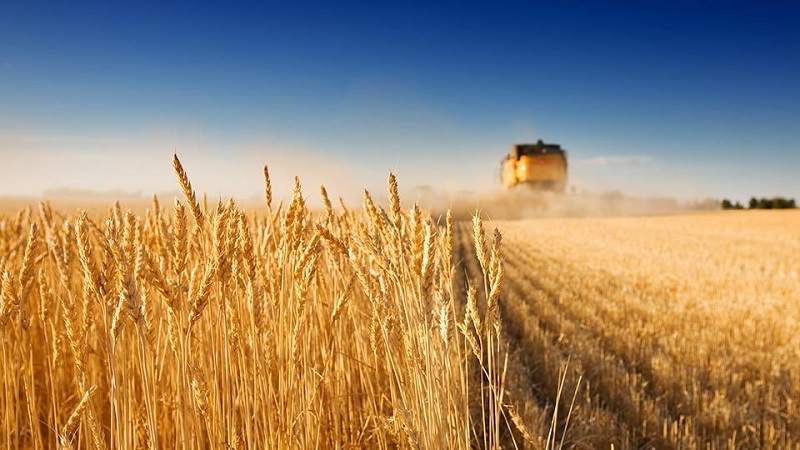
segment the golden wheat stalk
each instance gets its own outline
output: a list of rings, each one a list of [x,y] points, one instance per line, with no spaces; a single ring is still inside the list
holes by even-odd
[[[488,274],[488,262],[486,238],[485,237],[485,232],[482,221],[479,214],[473,215],[473,240],[478,261],[480,265],[481,269],[484,274]]]
[[[200,282],[199,289],[192,301],[188,317],[189,328],[197,321],[202,314],[207,304],[211,289],[211,285],[217,271],[217,267],[215,263],[206,264],[203,276]]]
[[[388,187],[390,206],[390,210],[392,215],[392,219],[396,224],[400,220],[401,214],[401,207],[400,198],[398,190],[398,186],[396,178],[394,174],[390,172],[388,179]]]
[[[2,275],[2,280],[0,284],[0,326],[4,325],[6,321],[16,313],[18,306],[17,298],[13,291],[11,277],[7,270],[3,270]]]
[[[59,435],[59,446],[62,448],[71,448],[71,437],[75,431],[76,431],[82,416],[89,403],[90,398],[96,387],[92,386],[84,394],[78,404],[74,409],[65,424],[61,429]]]
[[[265,181],[265,198],[267,207],[270,211],[272,208],[273,198],[271,181],[269,173],[268,166],[264,164],[263,168],[263,172]]]
[[[325,209],[325,223],[330,224],[334,216],[334,212],[333,207],[328,194],[327,190],[324,185],[320,185],[320,191],[321,195]]]
[[[182,164],[178,158],[177,154],[173,154],[173,167],[184,195],[194,218],[198,228],[202,228],[204,223],[204,217],[202,212],[194,190],[193,191],[192,186],[187,174],[184,169]]]

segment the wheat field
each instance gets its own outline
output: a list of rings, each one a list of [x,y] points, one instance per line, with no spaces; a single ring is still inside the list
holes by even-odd
[[[437,224],[416,205],[402,209],[394,176],[389,176],[389,204],[384,210],[365,191],[362,209],[334,208],[323,186],[324,211],[309,211],[298,179],[287,205],[273,203],[269,174],[265,166],[265,204],[259,211],[243,211],[231,199],[210,207],[199,200],[177,155],[173,165],[185,197],[164,208],[154,196],[148,212],[138,215],[114,205],[107,212],[95,210],[66,215],[46,203],[0,218],[0,333],[2,337],[2,385],[0,389],[0,448],[473,448],[498,448],[509,427],[503,400],[501,348],[493,317],[467,313],[462,298],[468,284],[481,284],[496,298],[500,283],[498,242],[481,257],[485,272],[456,289],[452,259],[452,220]]]
[[[517,367],[510,371],[509,388],[513,392],[524,386],[517,399],[533,417],[542,416],[541,406],[550,404],[559,390],[576,398],[562,406],[561,418],[571,415],[563,443],[566,448],[674,448],[775,449],[800,448],[800,258],[800,213],[796,211],[744,211],[740,212],[654,217],[534,220],[495,223],[503,232],[505,279],[501,300],[502,318]],[[469,257],[469,226],[456,231],[456,252]],[[559,377],[559,368],[568,363],[570,372]]]
[[[264,168],[264,205],[245,209],[230,199],[211,205],[198,197],[177,155],[172,162],[183,196],[164,206],[155,195],[147,208],[125,209],[120,204],[66,213],[47,202],[0,215],[0,448],[68,449],[167,448],[423,448],[534,448],[668,448],[799,448],[800,439],[800,260],[800,215],[796,211],[625,218],[546,219],[515,221],[454,221],[449,213],[436,220],[415,204],[402,206],[394,176],[389,176],[387,205],[376,204],[368,191],[357,208],[333,201],[321,186],[324,210],[310,210],[298,179],[286,204],[273,200],[269,172]]]

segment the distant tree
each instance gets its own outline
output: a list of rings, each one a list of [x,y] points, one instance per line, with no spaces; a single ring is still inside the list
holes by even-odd
[[[767,198],[765,197],[759,198],[751,197],[748,203],[748,209],[794,209],[798,207],[795,199],[776,196],[777,197]],[[728,199],[723,199],[718,205],[724,210],[741,210],[746,208],[738,200],[734,203]]]
[[[749,202],[749,209],[764,209],[768,210],[773,209],[793,209],[797,207],[796,199],[792,198],[776,197],[768,198],[764,197],[762,198],[751,198]],[[740,206],[738,203],[732,207],[734,208]]]

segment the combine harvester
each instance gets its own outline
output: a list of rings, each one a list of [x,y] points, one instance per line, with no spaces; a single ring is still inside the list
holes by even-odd
[[[564,193],[567,185],[567,161],[566,152],[557,144],[546,144],[541,139],[533,144],[517,144],[513,145],[510,152],[503,160],[501,164],[501,181],[506,188],[526,187],[538,192],[545,192]]]
[[[523,143],[512,145],[511,150],[501,162],[500,173],[500,180],[504,189],[479,192],[466,191],[447,199],[451,212],[461,218],[470,218],[475,211],[480,211],[490,218],[500,220],[511,220],[540,217],[558,216],[569,214],[568,208],[574,201],[565,194],[568,180],[567,175],[567,153],[557,144],[549,144],[539,140],[535,143]]]
[[[490,202],[484,204],[485,211],[495,218],[515,219],[559,215],[567,199],[565,195],[568,180],[567,171],[567,155],[560,145],[544,143],[541,139],[534,143],[524,143],[512,145],[511,150],[501,162],[500,178],[505,190],[497,193]]]

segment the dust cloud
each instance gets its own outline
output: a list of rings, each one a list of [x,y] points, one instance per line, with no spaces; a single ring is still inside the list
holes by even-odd
[[[417,200],[421,207],[428,209],[435,216],[445,215],[449,208],[455,220],[469,219],[475,212],[479,212],[486,218],[492,220],[517,220],[539,218],[567,218],[658,215],[676,214],[694,211],[709,211],[719,209],[719,202],[714,199],[683,201],[667,197],[636,197],[618,191],[606,192],[575,192],[562,194],[538,191],[523,187],[477,191],[444,192],[428,187],[416,189]]]

